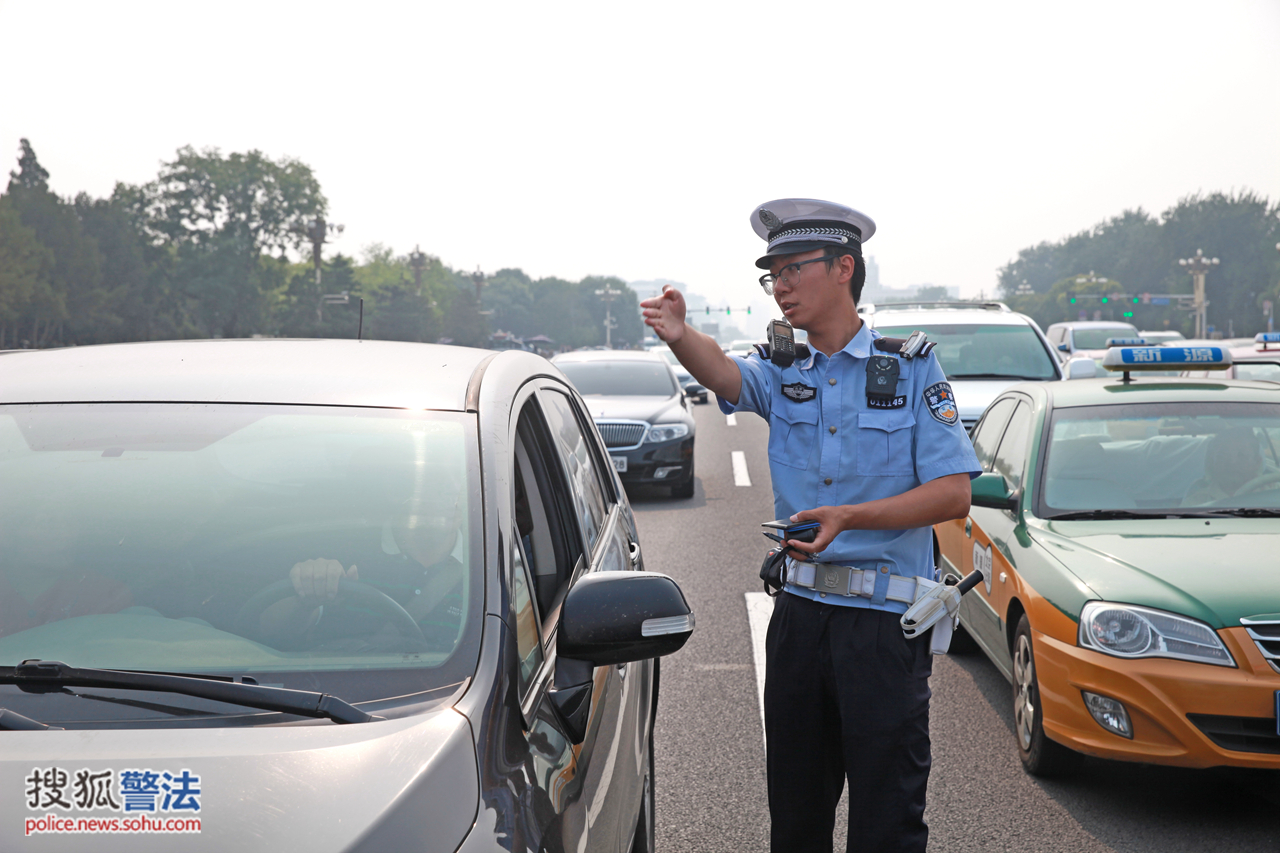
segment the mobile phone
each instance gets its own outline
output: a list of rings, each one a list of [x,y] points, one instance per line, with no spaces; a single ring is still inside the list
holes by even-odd
[[[779,519],[762,523],[762,526],[782,530],[782,539],[808,543],[816,540],[817,532],[821,525],[819,521],[805,521],[793,523],[788,519]]]

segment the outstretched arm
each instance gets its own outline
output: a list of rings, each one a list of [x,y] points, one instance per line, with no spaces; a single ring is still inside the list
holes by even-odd
[[[660,296],[641,301],[645,323],[654,329],[655,334],[670,346],[673,353],[698,382],[732,405],[736,405],[741,391],[741,374],[738,368],[715,340],[685,323],[686,307],[682,293],[667,284]]]

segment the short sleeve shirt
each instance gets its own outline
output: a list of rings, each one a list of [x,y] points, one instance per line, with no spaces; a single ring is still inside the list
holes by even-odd
[[[737,406],[718,401],[723,412],[753,412],[770,421],[768,454],[777,519],[820,506],[849,505],[895,496],[936,478],[963,472],[974,478],[982,471],[959,416],[950,387],[934,355],[905,359],[872,348],[881,335],[864,324],[847,346],[830,357],[814,350],[807,359],[781,369],[752,352],[747,358],[734,358],[743,379]],[[935,579],[930,527],[898,530],[853,530],[843,532],[817,557],[818,561],[863,568],[888,566],[890,574]],[[867,366],[870,358],[896,358],[899,370],[895,397],[871,402],[867,393]],[[890,600],[875,606],[865,597],[826,596],[822,603],[905,612],[907,604]],[[788,584],[785,591],[819,601],[818,592]]]

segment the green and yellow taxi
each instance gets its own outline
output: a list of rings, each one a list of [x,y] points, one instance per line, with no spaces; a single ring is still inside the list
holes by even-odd
[[[1111,759],[1191,767],[1280,768],[1280,387],[1275,382],[1195,379],[1164,375],[1193,365],[1220,370],[1232,360],[1222,347],[1113,347],[1106,356],[1107,378],[1016,385],[992,402],[971,434],[983,472],[974,482],[970,516],[935,526],[939,565],[949,577],[982,571],[983,581],[962,600],[953,653],[978,646],[1011,682],[1016,744],[1026,770],[1040,776],[1069,770],[1085,754]]]

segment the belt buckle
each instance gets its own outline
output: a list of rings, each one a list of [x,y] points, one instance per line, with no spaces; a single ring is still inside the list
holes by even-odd
[[[848,595],[848,577],[847,568],[820,564],[815,574],[815,588],[821,591],[832,592],[843,595]],[[840,590],[840,583],[842,576],[845,580],[844,589]]]

